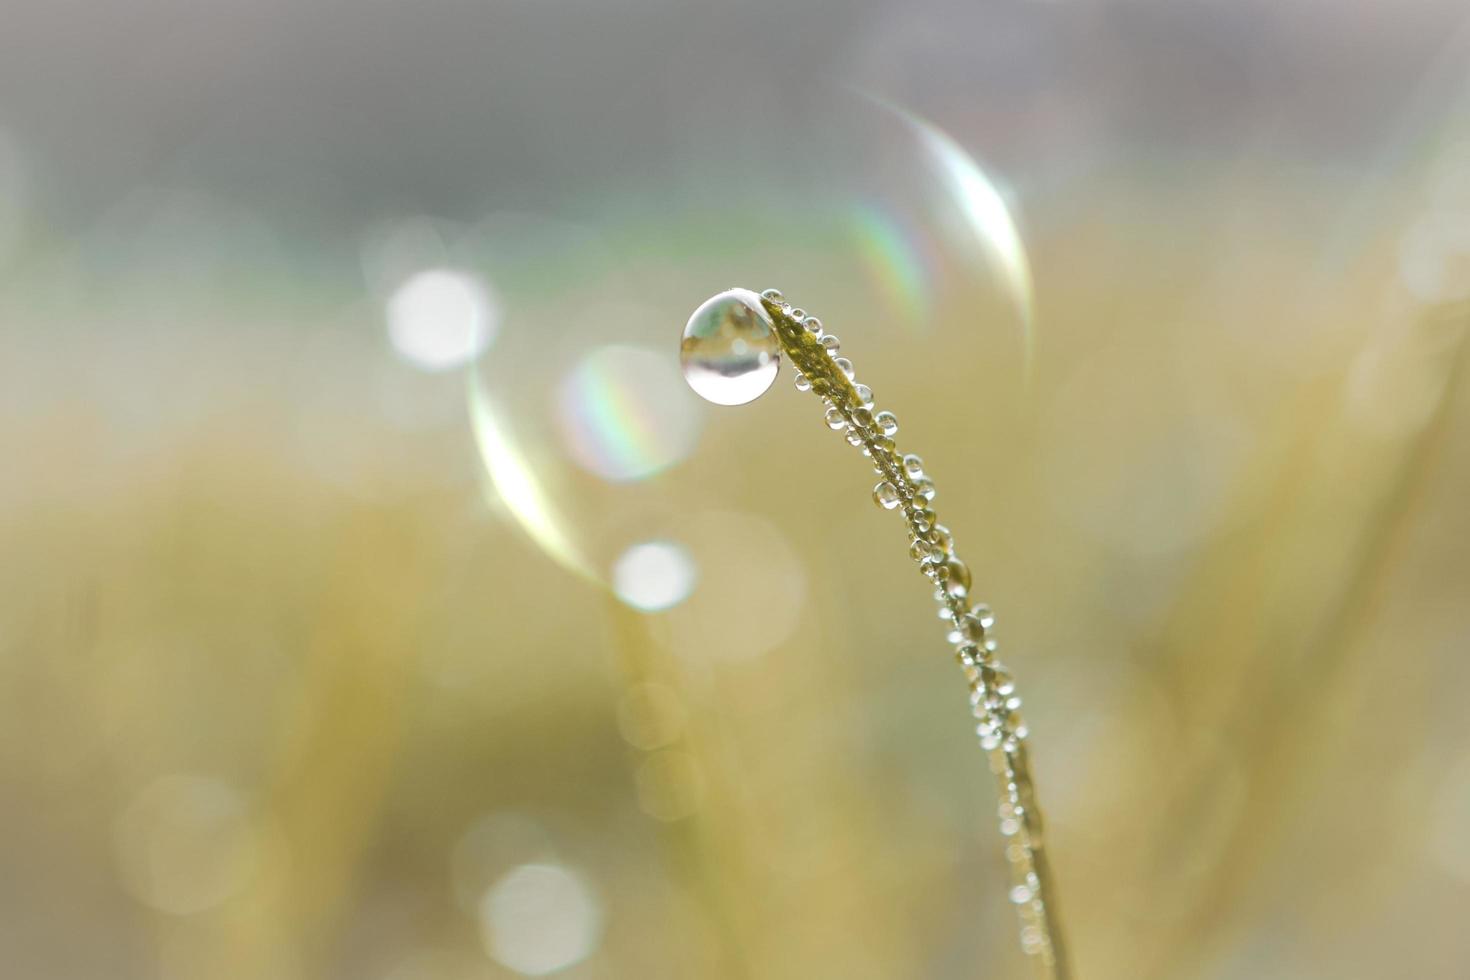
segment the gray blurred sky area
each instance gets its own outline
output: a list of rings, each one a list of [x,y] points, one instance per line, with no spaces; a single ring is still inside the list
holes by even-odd
[[[435,213],[538,202],[613,187],[658,186],[739,134],[756,132],[817,79],[851,82],[909,105],[967,140],[983,132],[986,156],[1009,172],[1070,148],[1059,132],[1126,145],[1167,143],[1194,151],[1240,151],[1256,140],[1326,159],[1364,154],[1463,35],[1464,5],[1454,0],[1386,4],[1105,2],[788,4],[771,0],[719,6],[650,0],[614,4],[567,0],[314,3],[162,0],[127,4],[11,0],[0,36],[0,124],[34,161],[36,204],[63,227],[83,221],[139,184],[202,188],[286,219],[331,223],[408,210]]]

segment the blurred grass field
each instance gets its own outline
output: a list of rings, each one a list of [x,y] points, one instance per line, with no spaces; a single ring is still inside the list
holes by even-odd
[[[1453,5],[1162,4],[860,5],[847,20],[762,5],[716,15],[643,2],[618,11],[563,5],[218,5],[209,16],[164,2],[136,17],[21,1],[0,44],[0,957],[15,978],[900,978],[1021,977],[991,788],[956,673],[898,533],[871,504],[868,473],[788,381],[739,411],[703,408],[677,379],[677,333],[696,304],[723,287],[778,288],[821,315],[928,465],[1023,690],[1068,937],[1080,978],[1462,978],[1470,961],[1470,734],[1466,728],[1470,487],[1470,141],[1462,12]],[[852,101],[805,101],[831,75],[919,112],[982,162],[1018,216],[1032,277],[1033,324],[921,144]],[[435,315],[480,317],[468,340],[420,318],[393,332],[393,298],[424,269],[457,274]],[[670,542],[686,564],[618,587],[617,558],[643,541]],[[492,406],[518,502],[497,492],[466,384]]]

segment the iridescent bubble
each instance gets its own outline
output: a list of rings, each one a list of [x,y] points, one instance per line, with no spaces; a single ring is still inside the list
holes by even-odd
[[[693,449],[705,417],[686,392],[669,354],[634,347],[610,346],[594,350],[583,358],[564,379],[558,391],[556,419],[571,456],[586,470],[611,481],[628,481],[648,477],[683,459]]]
[[[1033,314],[1033,289],[1029,260],[1010,210],[994,183],[972,156],[951,137],[931,123],[905,110],[894,108],[914,129],[974,237],[975,242],[1000,273],[1002,283],[1015,303],[1022,318],[1028,365],[1031,351]]]
[[[857,200],[848,210],[848,227],[867,281],[899,323],[926,330],[940,309],[947,288],[962,287],[966,307],[974,307],[969,285],[988,277],[999,287],[1020,321],[1023,367],[1029,371],[1032,352],[1033,292],[1029,261],[1014,217],[997,183],[957,140],[934,123],[894,103],[868,93],[859,93],[869,111],[847,112],[861,132],[883,132],[882,145],[872,145],[872,136],[854,138]]]
[[[569,967],[591,956],[601,941],[602,913],[600,905],[582,878],[567,868],[550,864],[530,864],[517,867],[500,879],[484,894],[479,909],[481,936],[488,954],[503,966],[527,976],[543,976]]]
[[[492,342],[499,320],[498,308],[485,283],[466,272],[443,267],[418,272],[403,282],[389,298],[386,311],[390,341],[397,352],[415,366],[431,371],[442,371],[461,366],[479,356]]]
[[[839,201],[843,243],[831,253],[849,269],[850,294],[862,293],[883,327],[928,332],[949,323],[968,326],[982,321],[1008,323],[1007,336],[987,337],[987,345],[1001,339],[1018,355],[1023,378],[1029,373],[1033,350],[1033,291],[1030,265],[1013,211],[999,183],[961,142],[935,123],[880,97],[850,90],[794,123],[821,135],[826,186],[809,194],[812,201]]]
[[[680,357],[685,377],[691,387],[706,400],[723,405],[738,405],[750,402],[770,388],[779,370],[780,345],[771,320],[754,292],[736,288],[715,295],[700,305],[686,324],[680,348]]]
[[[664,541],[653,541],[635,545],[626,550],[614,565],[612,579],[614,592],[628,605],[643,611],[657,611],[671,608],[684,600],[691,592],[697,578],[697,570],[687,551],[676,543]]]
[[[467,374],[468,401],[471,421],[477,445],[491,485],[508,511],[544,551],[565,568],[583,576],[594,577],[591,564],[571,534],[567,518],[555,504],[518,441],[513,438],[502,412],[492,400],[483,378],[477,370],[471,369]]]
[[[493,215],[460,242],[444,227],[442,257],[434,255],[434,234],[420,233],[428,244],[402,247],[420,268],[486,269],[515,312],[479,369],[485,397],[475,397],[481,448],[508,509],[553,556],[609,586],[612,566],[629,545],[674,533],[665,517],[685,506],[708,507],[700,498],[712,485],[692,469],[643,486],[631,472],[661,472],[671,464],[625,452],[629,417],[591,412],[592,394],[557,363],[560,351],[589,351],[609,342],[636,344],[672,363],[667,337],[694,305],[676,297],[710,295],[691,279],[737,265],[748,270],[736,279],[756,288],[780,284],[825,320],[818,342],[830,328],[842,331],[843,350],[862,364],[877,365],[901,338],[882,335],[905,320],[883,300],[882,276],[867,272],[847,219],[867,205],[895,217],[914,246],[889,252],[908,265],[906,290],[927,328],[967,331],[961,356],[936,359],[933,376],[961,373],[980,349],[997,376],[1019,376],[1015,347],[997,351],[992,341],[1016,343],[1015,318],[1005,316],[990,251],[978,247],[972,216],[987,211],[957,204],[955,190],[965,186],[921,128],[900,113],[843,92],[823,103],[784,107],[783,130],[806,132],[801,167],[758,153],[744,170],[751,178],[731,186],[706,181],[676,210],[646,214],[656,233],[613,218],[606,227],[559,231],[532,215],[506,225]],[[730,340],[723,354],[701,343],[709,358],[685,359],[691,386],[718,403],[743,403],[767,390],[779,368],[778,347],[758,297],[741,290],[721,313],[744,317],[743,352]],[[680,536],[699,560],[702,592],[713,570],[697,544]],[[874,432],[891,432],[895,419],[871,406]],[[544,390],[565,394],[573,391],[548,414]],[[660,288],[648,290],[648,262],[658,263]],[[865,385],[847,412],[872,403]],[[584,480],[570,461],[609,482]],[[731,413],[730,426],[747,424],[743,413]],[[627,248],[634,235],[650,248]]]
[[[873,202],[863,201],[854,206],[850,221],[851,232],[868,281],[876,287],[886,306],[900,313],[899,323],[917,325],[926,324],[932,312],[935,272],[938,262],[932,246],[914,226],[913,222]]]
[[[577,575],[614,591],[613,568],[633,544],[670,538],[672,517],[679,512],[681,484],[672,478],[646,482],[684,459],[693,450],[710,410],[685,384],[669,342],[669,316],[685,316],[681,301],[664,311],[627,285],[622,250],[601,247],[596,232],[526,215],[495,215],[468,232],[439,228],[442,257],[434,258],[434,228],[403,235],[409,243],[391,251],[415,258],[417,266],[487,269],[515,312],[497,339],[496,356],[478,359],[465,374],[470,416],[483,467],[488,512],[519,524],[546,554]],[[372,268],[402,268],[406,258],[372,264]],[[655,339],[655,348],[641,345],[644,336]]]

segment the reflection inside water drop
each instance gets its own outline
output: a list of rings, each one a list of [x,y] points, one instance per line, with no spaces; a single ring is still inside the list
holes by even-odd
[[[692,315],[684,330],[680,350],[681,364],[686,380],[701,397],[716,404],[735,405],[748,403],[767,391],[777,376],[780,360],[780,347],[772,322],[755,293],[744,289],[732,289],[707,299]]]

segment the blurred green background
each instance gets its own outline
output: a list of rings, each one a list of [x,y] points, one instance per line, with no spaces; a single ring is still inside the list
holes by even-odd
[[[1026,698],[1036,773],[1078,976],[1103,978],[1460,978],[1470,975],[1470,606],[1470,401],[1464,388],[1470,268],[1470,17],[1460,0],[1344,4],[1135,0],[708,5],[656,0],[3,1],[0,8],[0,971],[15,978],[941,978],[1023,976],[989,780],[957,672],[898,528],[871,504],[869,471],[788,381],[746,409],[705,406],[678,377],[678,333],[692,309],[719,289],[776,287],[827,322],[928,468]]]

